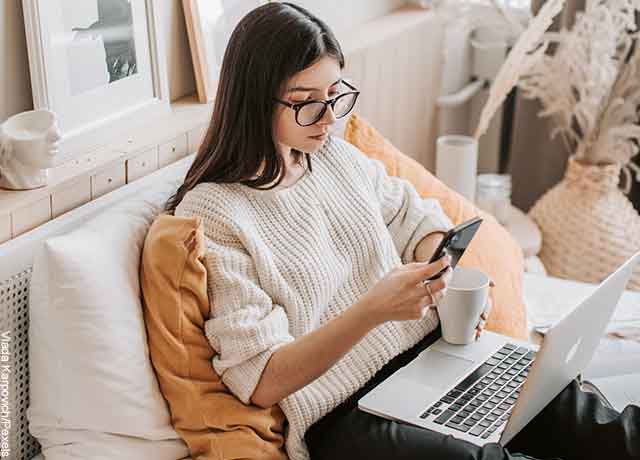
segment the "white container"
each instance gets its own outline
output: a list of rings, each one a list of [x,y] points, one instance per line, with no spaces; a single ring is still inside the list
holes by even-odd
[[[488,276],[480,270],[458,266],[455,269],[445,297],[436,305],[441,325],[443,339],[449,343],[457,345],[469,344],[475,340],[476,328],[480,320],[480,316],[486,307],[489,296],[490,280]]]
[[[448,186],[463,196],[471,201],[475,201],[475,195],[478,155],[478,144],[477,140],[470,136],[460,135],[447,135],[437,138],[436,164],[436,176]]]
[[[477,178],[476,201],[476,205],[494,216],[503,225],[507,224],[509,220],[511,207],[511,175],[489,174],[480,174]]]
[[[492,81],[502,66],[506,58],[508,42],[510,37],[509,30],[503,26],[496,24],[489,24],[475,27],[472,32],[470,41],[473,49],[473,64],[472,75],[481,80],[485,80]]]

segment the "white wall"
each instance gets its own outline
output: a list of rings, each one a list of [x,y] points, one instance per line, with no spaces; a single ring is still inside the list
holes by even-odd
[[[337,34],[349,28],[363,23],[374,18],[381,16],[407,3],[405,0],[290,0],[291,3],[297,4],[307,9],[327,23]]]
[[[32,108],[31,89],[29,77],[26,44],[21,0],[0,0],[0,121],[13,114]]]
[[[24,31],[24,22],[22,13],[21,0],[0,0],[0,123],[13,114],[32,108],[32,103],[28,61]],[[165,34],[165,42],[167,46],[167,52],[170,92],[173,100],[195,92],[195,86],[190,53],[185,26],[181,0],[157,0],[161,8],[161,26]],[[357,25],[384,14],[404,4],[406,0],[293,0],[319,16],[338,32],[346,29],[350,26]]]

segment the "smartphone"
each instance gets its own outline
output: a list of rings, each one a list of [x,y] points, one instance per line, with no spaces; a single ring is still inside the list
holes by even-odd
[[[450,267],[454,269],[482,223],[482,218],[476,217],[455,227],[448,231],[428,263],[435,262],[446,254],[450,254],[451,260]],[[441,276],[444,271],[442,271],[428,279],[431,280],[436,279]]]

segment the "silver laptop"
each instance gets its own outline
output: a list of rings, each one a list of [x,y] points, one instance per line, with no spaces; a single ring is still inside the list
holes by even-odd
[[[639,251],[602,282],[593,293],[549,330],[539,351],[527,343],[485,331],[479,340],[469,345],[451,345],[440,339],[426,349],[410,363],[396,372],[359,400],[358,406],[361,410],[386,418],[400,421],[450,435],[480,445],[495,441],[504,446],[519,432],[588,365],[636,265],[640,262]]]

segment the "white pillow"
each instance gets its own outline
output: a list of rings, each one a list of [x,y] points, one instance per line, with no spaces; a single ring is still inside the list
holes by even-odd
[[[189,456],[188,449],[172,427],[168,408],[162,396],[149,358],[145,326],[143,320],[138,272],[141,253],[146,233],[160,206],[165,194],[151,198],[140,197],[108,209],[72,232],[46,240],[35,257],[30,288],[30,318],[29,341],[30,365],[30,406],[27,411],[30,432],[40,441],[46,459],[135,459],[174,460]]]

